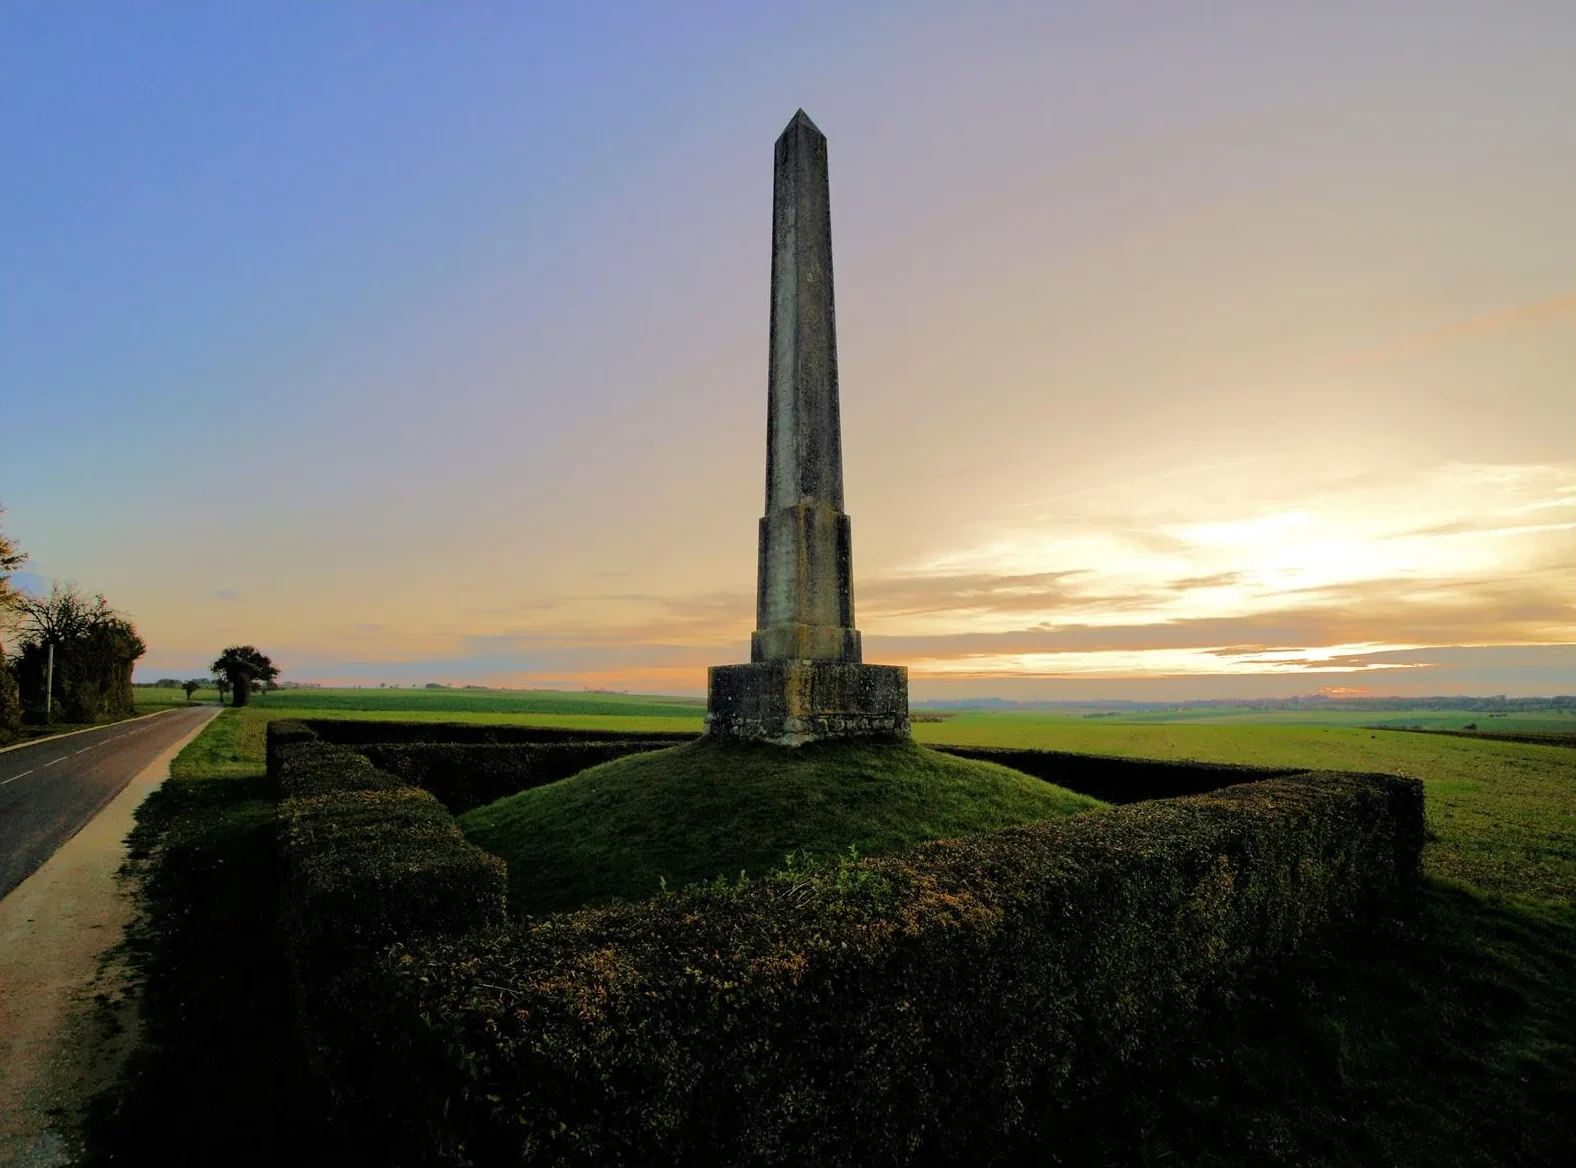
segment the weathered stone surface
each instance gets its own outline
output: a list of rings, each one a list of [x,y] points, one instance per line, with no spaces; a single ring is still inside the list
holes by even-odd
[[[757,632],[752,639],[752,660],[818,659],[858,663],[861,659],[858,634],[854,630],[850,524],[844,512],[826,138],[800,110],[776,142],[768,398],[766,499],[759,535]]]
[[[796,745],[820,738],[908,734],[907,675],[903,667],[862,665],[861,639],[854,620],[851,525],[844,510],[826,139],[801,109],[776,142],[775,165],[765,513],[759,525],[757,627],[751,638],[751,665],[716,667],[710,671],[707,728],[711,734]]]
[[[860,636],[854,626],[851,580],[851,527],[848,517],[822,504],[806,503],[779,509],[760,519],[757,629],[752,635],[751,661],[813,659],[858,663],[862,659]]]
[[[870,736],[903,737],[910,733],[906,667],[870,665],[828,661],[803,660],[758,662],[710,668],[706,733],[719,737],[761,741],[794,746],[821,739]]]

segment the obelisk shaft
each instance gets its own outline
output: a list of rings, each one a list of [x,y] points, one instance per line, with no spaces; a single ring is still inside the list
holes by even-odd
[[[758,610],[749,663],[709,668],[706,733],[718,739],[796,746],[827,739],[906,738],[909,733],[907,670],[902,666],[862,664],[860,636],[854,627],[850,521],[844,512],[826,139],[800,109],[776,143],[775,162],[765,513],[759,525]]]
[[[860,637],[854,627],[850,523],[844,512],[826,139],[801,109],[776,142],[775,161],[765,514],[759,532],[757,629],[752,638],[752,661],[822,660],[860,662]]]

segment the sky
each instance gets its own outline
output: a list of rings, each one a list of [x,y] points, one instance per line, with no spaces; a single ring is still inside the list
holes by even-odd
[[[31,554],[24,587],[71,579],[131,615],[149,646],[137,678],[198,675],[226,644],[256,644],[295,681],[487,684],[703,693],[706,666],[747,660],[763,476],[773,140],[801,106],[829,137],[847,512],[853,523],[856,615],[868,661],[908,665],[914,697],[1203,698],[1351,691],[1388,694],[1576,693],[1576,117],[1576,7],[1568,3],[870,3],[814,4],[18,3],[0,9],[0,495],[6,532]]]

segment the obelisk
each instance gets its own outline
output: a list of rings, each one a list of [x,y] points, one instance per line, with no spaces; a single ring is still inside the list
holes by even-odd
[[[759,524],[757,618],[749,665],[713,667],[709,672],[707,731],[713,735],[797,745],[823,738],[908,734],[906,668],[862,665],[860,634],[854,626],[851,527],[844,510],[826,137],[800,109],[776,142],[772,250],[765,513]]]

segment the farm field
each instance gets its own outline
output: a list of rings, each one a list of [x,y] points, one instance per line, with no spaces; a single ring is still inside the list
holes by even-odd
[[[1428,872],[1499,892],[1526,893],[1570,903],[1576,900],[1576,751],[1568,747],[1336,726],[1159,723],[1134,725],[1110,719],[1088,720],[1013,712],[967,712],[940,723],[916,724],[913,735],[921,742],[1059,750],[1136,757],[1408,774],[1425,781],[1428,822],[1433,837],[1425,849],[1425,867]]]
[[[196,690],[189,704],[184,690],[177,688],[157,688],[153,686],[137,685],[133,690],[135,708],[141,713],[174,707],[182,707],[190,704],[217,703],[221,699],[218,690],[211,687]]]
[[[358,688],[337,689],[293,688],[281,689],[253,697],[248,705],[263,709],[288,709],[303,717],[331,716],[333,712],[376,713],[438,713],[474,715],[561,715],[689,719],[699,724],[705,713],[703,700],[676,697],[577,691],[537,690]]]
[[[1423,708],[1392,710],[1324,709],[1265,709],[1253,707],[1185,707],[1158,709],[1137,709],[1092,705],[1038,710],[948,710],[915,707],[914,715],[948,721],[959,718],[1021,719],[1033,722],[1105,722],[1130,724],[1289,725],[1371,727],[1461,731],[1474,724],[1479,732],[1561,734],[1576,736],[1576,710],[1496,713],[1491,711]]]

